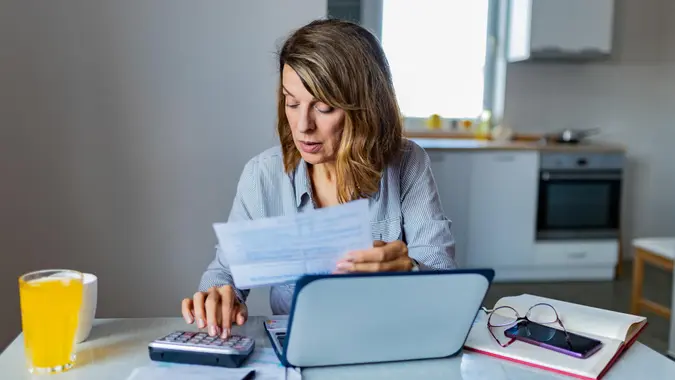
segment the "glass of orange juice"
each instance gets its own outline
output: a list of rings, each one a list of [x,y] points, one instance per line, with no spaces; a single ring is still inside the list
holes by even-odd
[[[19,278],[20,301],[23,333],[27,364],[29,372],[34,374],[61,372],[65,371],[73,367],[75,360],[75,336],[78,325],[78,317],[83,295],[83,274],[77,271],[69,270],[42,270],[25,274]]]

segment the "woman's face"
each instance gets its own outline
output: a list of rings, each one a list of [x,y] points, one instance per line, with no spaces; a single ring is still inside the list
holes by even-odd
[[[341,109],[335,109],[316,99],[307,91],[297,73],[290,66],[284,65],[282,76],[283,93],[285,98],[285,113],[291,129],[295,145],[304,160],[313,165],[317,164],[334,162],[342,134],[345,111]]]

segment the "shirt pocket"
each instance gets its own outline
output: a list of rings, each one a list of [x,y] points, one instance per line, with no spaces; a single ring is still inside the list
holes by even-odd
[[[400,218],[392,218],[383,220],[371,222],[371,232],[373,240],[381,240],[385,242],[390,242],[398,240],[402,240],[402,231],[401,222]]]

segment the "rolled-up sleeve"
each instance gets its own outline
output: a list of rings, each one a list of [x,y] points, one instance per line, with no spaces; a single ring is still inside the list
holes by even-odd
[[[228,222],[243,220],[250,220],[254,218],[259,204],[259,192],[256,188],[257,180],[257,161],[251,160],[245,166],[240,177],[232,207],[228,218]],[[208,265],[202,276],[198,287],[200,291],[205,291],[212,287],[218,287],[226,285],[232,285],[238,298],[244,303],[249,293],[249,290],[238,289],[234,285],[232,275],[224,253],[217,244],[215,251],[215,257],[212,262]]]
[[[410,257],[418,262],[421,270],[446,269],[453,269],[457,267],[455,256],[455,242],[451,230],[451,221],[445,216],[431,168],[431,164],[428,154],[422,148],[412,141],[408,141],[403,155],[401,169],[401,209],[403,220],[403,230]]]

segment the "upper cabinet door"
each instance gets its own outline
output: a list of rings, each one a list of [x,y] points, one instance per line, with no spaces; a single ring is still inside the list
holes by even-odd
[[[614,8],[614,0],[511,0],[509,12],[509,60],[514,61],[533,59],[571,59],[588,60],[598,58],[606,58],[612,52]]]

